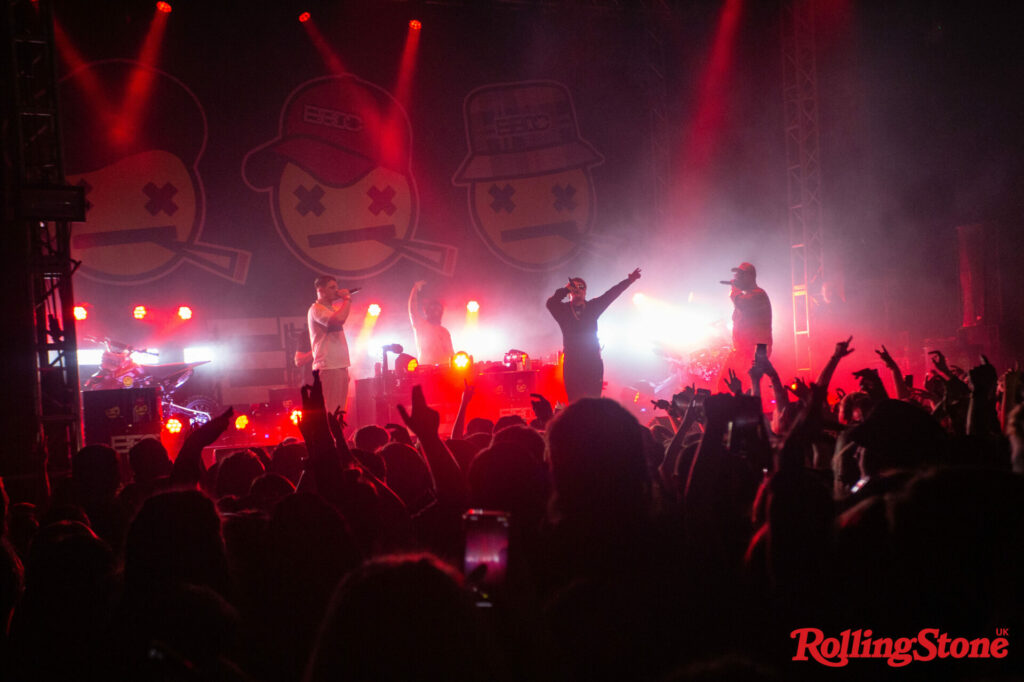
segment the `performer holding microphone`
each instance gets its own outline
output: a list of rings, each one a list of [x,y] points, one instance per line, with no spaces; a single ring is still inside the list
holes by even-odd
[[[317,299],[309,308],[307,317],[312,353],[313,370],[318,370],[323,388],[325,408],[331,413],[339,407],[346,409],[349,380],[349,351],[343,327],[351,308],[351,294],[358,290],[339,289],[336,277],[324,274],[314,281]]]
[[[770,356],[772,347],[772,312],[770,300],[766,292],[756,284],[756,268],[750,262],[744,262],[731,270],[735,273],[733,280],[720,282],[731,286],[730,296],[734,306],[733,318],[733,348],[732,355],[727,365],[742,376],[751,368],[758,345],[764,345],[766,356]]]
[[[557,289],[545,305],[560,327],[563,337],[564,367],[564,379],[569,403],[583,397],[601,397],[603,382],[603,364],[597,333],[597,319],[604,311],[626,288],[641,277],[638,267],[624,279],[597,298],[586,300],[586,283],[581,277],[570,278],[567,286]],[[567,303],[562,301],[567,295],[571,300]]]

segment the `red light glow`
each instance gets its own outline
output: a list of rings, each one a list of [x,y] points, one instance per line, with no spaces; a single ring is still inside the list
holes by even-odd
[[[467,303],[467,311],[471,313],[478,313],[480,306],[478,302],[474,300],[472,300]]]
[[[406,368],[407,372],[413,372],[417,369],[418,365],[418,360],[414,358],[408,361]]]
[[[192,309],[188,306],[180,306],[177,311],[178,317],[182,320],[190,320],[193,315]]]
[[[471,362],[470,356],[465,351],[459,351],[452,357],[452,364],[455,368],[460,370],[468,368]]]
[[[311,17],[310,13],[308,12],[303,12],[299,15],[298,19],[300,23],[304,23],[308,21]]]
[[[165,423],[165,428],[169,433],[176,434],[181,432],[183,428],[183,424],[179,419],[175,418],[169,418]]]
[[[156,9],[160,12],[165,13],[169,13],[173,10],[171,4],[162,0],[156,3]]]
[[[368,306],[367,310],[367,314],[371,317],[378,317],[381,313],[382,309],[379,304],[373,303]]]
[[[290,414],[289,418],[292,423],[297,426],[302,419],[302,411],[298,409],[293,409]]]
[[[78,305],[73,307],[73,315],[75,319],[79,321],[83,321],[87,319],[88,316],[88,312],[85,306]]]
[[[409,28],[414,31],[419,31],[422,27],[421,21],[414,19],[409,21]]]
[[[246,429],[249,424],[249,417],[243,414],[236,417],[234,423],[235,429],[239,431]]]
[[[142,305],[138,305],[134,307],[132,314],[135,319],[140,320],[144,319],[147,315],[148,312],[146,307]]]

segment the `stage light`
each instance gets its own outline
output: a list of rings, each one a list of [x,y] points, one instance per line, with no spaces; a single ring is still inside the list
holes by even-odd
[[[171,4],[163,0],[156,3],[156,9],[161,12],[165,13],[169,13],[173,10]]]
[[[373,303],[368,306],[367,310],[367,314],[371,317],[378,317],[381,313],[382,309],[380,305],[375,303]]]
[[[409,28],[414,31],[419,31],[422,27],[421,21],[414,19],[409,21]]]
[[[478,313],[480,306],[478,302],[474,300],[472,300],[467,303],[467,311],[471,313]]]
[[[292,423],[297,426],[302,419],[302,411],[298,409],[293,409],[290,413],[289,418]]]
[[[131,359],[138,364],[143,365],[155,365],[160,363],[159,353],[158,349],[151,348],[143,350],[132,351],[130,355]]]
[[[134,318],[138,320],[141,320],[145,318],[148,312],[146,307],[142,305],[138,305],[134,307],[132,314]]]
[[[75,319],[79,321],[83,321],[87,319],[88,315],[88,309],[84,306],[79,305],[73,307],[73,315]]]
[[[304,23],[308,21],[311,17],[311,14],[308,12],[302,12],[298,17],[298,19],[300,23]]]
[[[177,311],[178,317],[182,320],[190,320],[193,315],[192,309],[188,306],[180,306]]]
[[[470,368],[472,364],[472,357],[464,351],[459,351],[452,357],[451,362],[452,367],[459,370],[466,370]]]
[[[234,425],[236,430],[240,431],[244,430],[248,427],[249,423],[249,416],[243,414],[236,417],[234,421]]]
[[[646,296],[641,292],[636,292],[632,298],[632,302],[636,305],[641,305],[646,302]]]
[[[182,432],[183,425],[181,421],[177,418],[169,418],[165,423],[165,428],[169,433],[176,434]]]
[[[93,349],[79,348],[77,351],[77,357],[79,366],[86,365],[101,365],[102,359],[103,349]]]
[[[395,359],[395,368],[397,372],[411,374],[418,368],[418,359],[407,353],[400,353]]]
[[[184,362],[188,363],[197,362],[209,362],[215,360],[215,353],[213,347],[185,347],[183,350]]]

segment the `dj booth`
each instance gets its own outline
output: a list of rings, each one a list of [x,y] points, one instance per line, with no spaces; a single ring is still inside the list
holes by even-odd
[[[528,423],[533,417],[530,393],[544,394],[553,404],[556,400],[565,400],[560,367],[556,365],[540,365],[527,369],[509,368],[504,363],[477,363],[468,369],[459,369],[442,366],[419,366],[413,372],[391,370],[379,376],[355,381],[354,406],[350,404],[349,422],[356,428],[372,424],[403,423],[395,406],[400,403],[410,409],[412,388],[417,385],[421,386],[427,403],[440,413],[442,435],[450,432],[456,417],[466,382],[476,388],[467,412],[466,422],[475,417],[483,417],[494,420],[502,416],[516,414],[522,416]]]

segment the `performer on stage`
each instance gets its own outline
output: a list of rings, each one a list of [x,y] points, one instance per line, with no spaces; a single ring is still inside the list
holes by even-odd
[[[564,379],[569,403],[583,397],[600,397],[603,384],[603,365],[597,333],[597,320],[607,307],[633,282],[641,277],[639,267],[624,279],[597,298],[586,300],[586,284],[582,278],[574,277],[569,280],[568,286],[557,289],[547,301],[546,306],[560,327],[563,337],[564,365]],[[562,300],[568,295],[571,300],[567,303]]]
[[[765,344],[768,356],[772,347],[772,312],[770,300],[766,292],[756,284],[756,268],[750,263],[744,262],[732,270],[735,274],[733,279],[729,283],[732,287],[730,296],[734,305],[733,320],[733,356],[728,365],[743,377],[753,363],[757,344]]]
[[[348,289],[339,289],[336,278],[329,275],[317,277],[314,283],[318,299],[310,306],[307,317],[313,360],[313,370],[319,370],[326,410],[332,412],[339,407],[346,409],[349,379],[350,360],[348,347],[343,327],[351,309],[351,296]]]
[[[419,294],[426,282],[418,280],[411,290],[408,305],[408,310],[417,348],[417,358],[420,364],[431,365],[448,364],[454,353],[450,332],[441,324],[444,308],[438,300],[428,300],[423,307],[423,314],[420,313]]]

